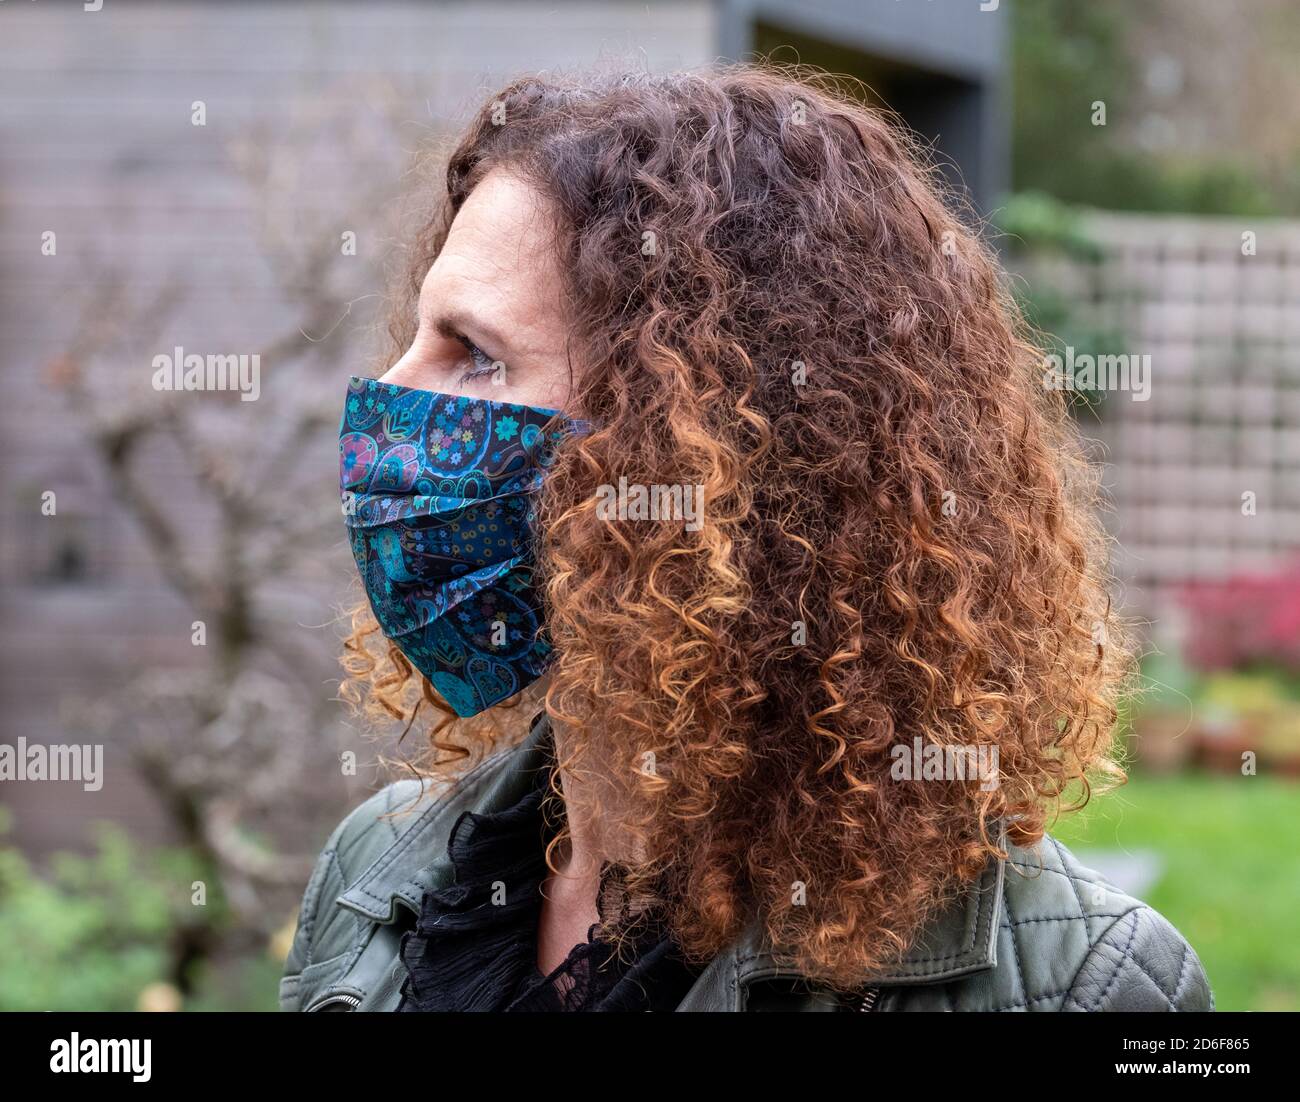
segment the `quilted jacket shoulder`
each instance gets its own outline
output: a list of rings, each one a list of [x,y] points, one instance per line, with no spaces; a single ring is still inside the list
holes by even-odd
[[[996,967],[939,985],[883,989],[879,1010],[1020,1011],[1212,1011],[1213,998],[1201,961],[1183,936],[1160,913],[1109,884],[1099,873],[1082,865],[1064,845],[1048,835],[1034,851],[1012,846],[1005,876],[995,953]]]

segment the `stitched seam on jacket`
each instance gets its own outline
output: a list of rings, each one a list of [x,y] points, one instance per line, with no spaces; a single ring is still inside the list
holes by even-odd
[[[994,1007],[990,1012],[1003,1012],[1018,1009],[1023,1007],[1027,1009],[1030,1004],[1040,1001],[1046,1001],[1059,998],[1069,993],[1066,991],[1060,991],[1046,994],[1029,998],[1023,1001],[1019,1001],[1009,1004]]]
[[[1080,912],[1080,916],[1086,916],[1086,910],[1077,886],[1078,882],[1075,877],[1066,873],[1069,879],[1070,885]],[[1064,852],[1060,844],[1056,839],[1049,836],[1057,854],[1062,870],[1067,868]]]
[[[1176,1011],[1177,1009],[1157,977],[1134,955],[1127,955],[1127,957],[1139,971],[1149,979],[1167,1003],[1171,1011]],[[1140,926],[1141,915],[1139,914],[1138,926]]]
[[[1100,1010],[1105,1004],[1109,997],[1112,990],[1122,973],[1124,964],[1131,959],[1131,950],[1141,925],[1140,913],[1134,912],[1133,928],[1123,950],[1120,958],[1116,963],[1113,974],[1099,997],[1096,1008]],[[1098,944],[1104,943],[1104,937]]]
[[[1091,884],[1100,882],[1077,876],[1061,870],[1039,865],[1033,865],[1014,860],[1010,862],[1014,867],[1035,872],[1045,872],[1060,876],[1070,881],[1074,884]]]
[[[361,918],[363,916],[353,914],[355,931],[348,950],[338,956],[346,958],[345,964],[337,970],[327,982],[319,987],[313,1001],[319,999],[338,987],[344,977],[349,975],[358,962],[364,950],[367,939],[368,927],[374,924],[370,920]]]
[[[1190,945],[1184,943],[1183,948],[1183,953],[1179,971],[1179,976],[1171,1002],[1175,1007],[1181,997],[1183,986],[1186,981],[1186,976],[1190,974],[1187,967],[1191,959]]]
[[[281,978],[278,985],[277,994],[277,1005],[280,1010],[285,1012],[296,1009],[300,1009],[299,991],[301,979],[300,975],[293,974]]]
[[[1089,918],[1109,918],[1116,919],[1124,917],[1133,911],[1127,911],[1119,914],[1101,913],[1083,916],[1068,916],[1026,919],[1018,920],[1013,923],[1004,921],[1003,926],[1017,927],[1037,923],[1044,923],[1063,922],[1067,923],[1082,922],[1086,923]]]
[[[378,821],[387,826],[392,837],[392,841],[396,842],[400,836],[395,820],[389,816],[397,809],[393,806],[393,798],[395,794],[390,791],[385,801],[388,805],[384,813],[377,817]],[[423,783],[421,786],[421,794],[423,794]]]
[[[1091,880],[1073,875],[1056,869],[1052,869],[1041,866],[1032,866],[1013,861],[1012,864],[1016,867],[1041,871],[1050,872],[1063,877],[1075,884],[1086,884],[1090,886],[1103,882],[1099,880]],[[1129,897],[1125,897],[1133,905],[1118,917],[1143,910],[1147,906],[1139,900]],[[1095,917],[1100,918],[1111,917],[1107,914],[1091,914],[1084,913],[1076,917],[1085,921],[1089,918]],[[1125,894],[1116,890],[1107,894],[1121,895]],[[1080,900],[1076,889],[1075,890],[1076,901]]]
[[[1074,997],[1074,991],[1084,970],[1092,959],[1098,946],[1103,943],[1107,935],[1126,917],[1135,912],[1129,911],[1119,917],[1104,930],[1096,942],[1091,943],[1089,949],[1071,981],[1067,991],[1066,1005],[1072,1001],[1082,1006],[1082,1002]]]
[[[1125,956],[1138,970],[1150,980],[1167,1004],[1170,1011],[1178,1011],[1176,1007],[1157,976],[1150,971],[1135,954],[1129,953]],[[1137,928],[1141,927],[1143,912],[1139,911],[1137,915]],[[1180,964],[1180,977],[1182,972],[1182,968]],[[1183,951],[1187,949],[1186,944]]]
[[[1026,976],[1021,962],[1016,933],[1016,923],[1012,911],[1009,893],[1004,893],[1003,903],[1007,918],[1011,924],[1009,928],[1009,939],[1011,943],[1017,983],[1020,988],[1021,996],[1027,999],[1028,995]]]
[[[324,886],[332,868],[337,868],[337,848],[331,848],[328,852],[326,862],[319,881],[315,884],[310,914],[307,919],[304,935],[307,947],[303,965],[303,970],[314,962],[316,945],[315,936],[320,916],[321,902]],[[341,868],[338,871],[342,882]]]

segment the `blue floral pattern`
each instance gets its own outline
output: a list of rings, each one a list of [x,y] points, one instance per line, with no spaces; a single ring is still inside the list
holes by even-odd
[[[570,433],[587,431],[588,425],[547,409],[419,390],[356,377],[350,380],[340,430],[340,481],[353,554],[379,626],[460,716],[475,715],[521,690],[544,672],[551,648],[543,629],[540,601],[533,585],[532,499],[560,441]]]

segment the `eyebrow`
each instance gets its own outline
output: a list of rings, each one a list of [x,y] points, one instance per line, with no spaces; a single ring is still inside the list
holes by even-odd
[[[502,333],[493,326],[471,311],[455,307],[441,309],[434,308],[430,322],[437,333],[447,339],[456,339],[463,335],[470,338],[481,337],[483,343],[495,351],[505,351],[507,343]]]

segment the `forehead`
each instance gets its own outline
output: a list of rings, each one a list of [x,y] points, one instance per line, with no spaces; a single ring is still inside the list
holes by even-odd
[[[531,185],[516,176],[499,169],[488,174],[469,195],[454,220],[441,252],[427,275],[422,294],[445,301],[448,306],[465,305],[465,297],[476,299],[480,309],[524,299],[546,299],[546,291],[555,289],[558,274],[549,216],[544,198]]]

